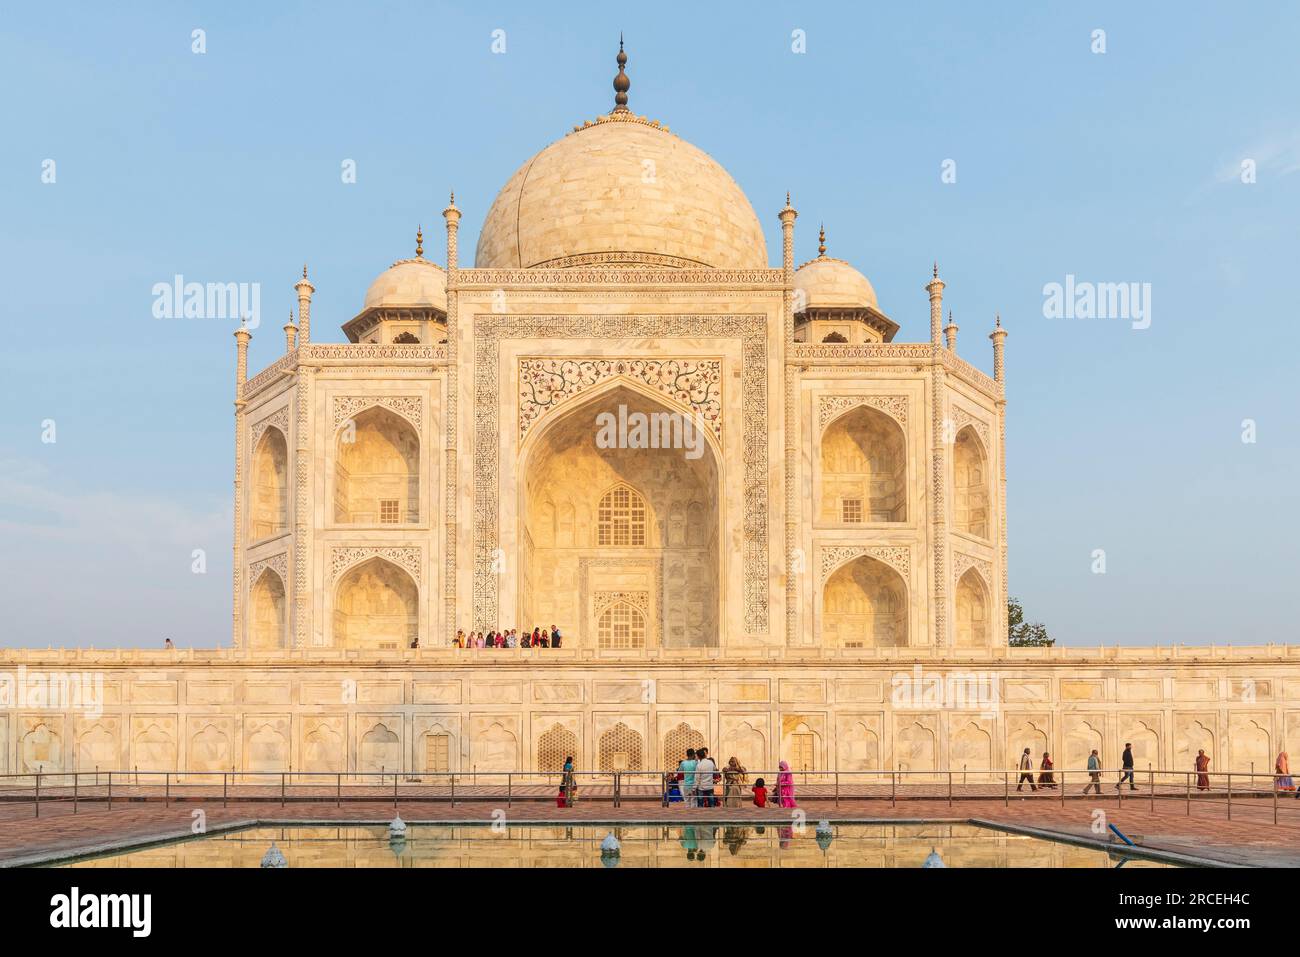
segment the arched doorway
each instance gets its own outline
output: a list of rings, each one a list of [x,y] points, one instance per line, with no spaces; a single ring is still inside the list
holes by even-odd
[[[906,586],[898,572],[870,556],[862,555],[840,567],[828,579],[823,591],[822,640],[827,647],[852,648],[901,647],[908,644]]]
[[[284,584],[279,574],[270,567],[263,569],[254,585],[251,597],[251,611],[249,645],[254,650],[272,650],[286,648],[286,601]]]
[[[871,522],[904,522],[907,517],[907,459],[904,434],[897,422],[885,413],[867,406],[860,406],[834,420],[821,436],[819,520],[827,524],[855,524]]]
[[[958,431],[953,451],[954,473],[954,525],[956,530],[985,539],[989,538],[989,499],[986,458],[981,444],[973,428],[967,426]]]
[[[965,648],[986,647],[990,645],[991,625],[990,604],[988,596],[988,590],[978,573],[971,567],[959,579],[956,594],[956,627],[955,646]]]
[[[251,539],[257,540],[281,534],[287,530],[287,445],[284,435],[278,428],[268,427],[259,441],[253,457],[253,500],[251,512]]]
[[[333,616],[333,642],[336,647],[375,649],[408,648],[418,634],[418,589],[411,577],[399,567],[376,556],[355,566],[342,577],[336,589]]]
[[[649,647],[711,647],[720,644],[720,471],[708,427],[625,383],[616,383],[574,403],[554,419],[540,424],[523,452],[520,511],[522,564],[521,625],[559,625],[567,645],[621,649]]]
[[[415,523],[419,521],[419,438],[409,422],[386,408],[371,407],[355,416],[339,430],[335,455],[334,498],[335,522],[342,524],[392,524]]]

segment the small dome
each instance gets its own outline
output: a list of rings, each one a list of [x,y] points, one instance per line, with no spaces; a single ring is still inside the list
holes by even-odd
[[[795,273],[795,289],[804,293],[804,304],[806,308],[842,308],[879,310],[876,294],[871,284],[863,274],[845,261],[821,255],[799,267]]]
[[[447,308],[446,285],[446,274],[442,268],[421,257],[399,260],[376,278],[366,291],[362,312],[375,308],[433,308],[445,313]]]
[[[624,112],[601,117],[548,146],[521,166],[495,198],[479,235],[475,266],[502,268],[607,264],[745,269],[768,267],[763,229],[747,198],[726,170],[706,153],[650,120]]]

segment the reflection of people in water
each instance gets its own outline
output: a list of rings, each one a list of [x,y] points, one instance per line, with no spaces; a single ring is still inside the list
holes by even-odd
[[[686,851],[686,856],[688,860],[694,860],[698,846],[696,831],[695,826],[685,826],[682,830],[682,835],[679,842]]]
[[[781,850],[788,849],[792,840],[794,835],[792,826],[784,826],[778,829],[778,845]]]
[[[737,855],[740,849],[748,842],[748,828],[741,826],[729,826],[724,828],[722,841],[732,856]]]

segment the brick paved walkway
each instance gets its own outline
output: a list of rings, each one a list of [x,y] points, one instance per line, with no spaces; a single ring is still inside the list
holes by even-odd
[[[1059,801],[1059,796],[1013,792],[1010,800],[982,798],[908,798],[891,807],[890,799],[843,799],[838,807],[825,797],[804,797],[800,803],[809,820],[829,819],[842,822],[882,822],[908,820],[980,821],[1000,826],[1030,828],[1089,839],[1096,809],[1105,811],[1106,820],[1140,841],[1143,846],[1225,863],[1300,867],[1300,815],[1289,805],[1274,826],[1272,801],[1263,799],[1234,801],[1230,822],[1225,801],[1186,802],[1159,798],[1153,812],[1147,800],[1126,798],[1121,807],[1113,795]],[[109,808],[103,802],[81,803],[74,814],[71,802],[42,803],[39,820],[31,803],[0,803],[0,864],[30,863],[53,856],[90,853],[136,844],[191,836],[192,812],[202,808],[209,830],[255,822],[290,825],[301,822],[385,822],[393,816],[392,800],[345,800],[337,807],[332,792],[319,794],[316,800],[279,803],[279,790],[260,789],[258,800],[216,800],[189,794],[165,807],[162,800],[125,799]],[[708,810],[661,805],[647,794],[645,801],[625,793],[623,806],[617,807],[592,789],[571,809],[556,808],[549,791],[543,796],[517,794],[506,812],[511,823],[632,821],[781,823],[790,821],[790,812],[746,806]],[[488,822],[507,805],[501,795],[464,793],[454,807],[448,800],[406,800],[405,791],[398,811],[409,822]]]

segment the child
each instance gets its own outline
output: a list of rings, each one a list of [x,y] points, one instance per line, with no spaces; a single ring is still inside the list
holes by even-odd
[[[668,788],[666,794],[666,804],[681,803],[683,799],[678,782],[683,777],[679,774],[667,774],[668,784]]]
[[[755,784],[752,788],[754,805],[761,808],[766,807],[767,799],[767,790],[765,786],[765,782],[763,778],[758,778]]]
[[[564,784],[562,783],[559,788],[556,800],[556,804],[557,808],[565,808],[568,806],[566,800],[566,790]]]

